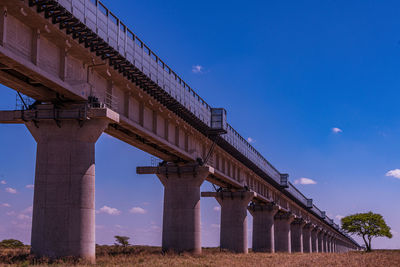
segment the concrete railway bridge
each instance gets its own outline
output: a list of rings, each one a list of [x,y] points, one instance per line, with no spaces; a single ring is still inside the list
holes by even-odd
[[[288,175],[281,173],[272,165],[226,122],[225,109],[211,107],[137,36],[98,0],[0,0],[0,83],[36,100],[18,110],[0,111],[0,123],[24,123],[37,143],[31,246],[33,254],[51,257],[74,256],[95,260],[95,142],[103,132],[164,160],[159,166],[137,167],[139,174],[156,174],[164,186],[162,246],[164,250],[201,252],[200,227],[200,197],[215,197],[221,206],[220,247],[239,253],[247,253],[247,210],[253,217],[253,251],[276,252],[343,252],[359,249],[359,245],[342,231],[330,218],[288,181]],[[216,192],[199,192],[204,179],[220,187]]]

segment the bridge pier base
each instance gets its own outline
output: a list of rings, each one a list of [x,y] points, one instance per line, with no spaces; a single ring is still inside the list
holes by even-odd
[[[303,253],[303,228],[305,224],[304,220],[300,219],[296,219],[298,220],[294,220],[291,225],[291,244],[292,252],[296,252]]]
[[[191,163],[181,166],[169,163],[164,166],[156,167],[156,174],[164,186],[164,201],[163,220],[162,247],[163,251],[167,251],[171,250],[177,252],[187,251],[196,254],[201,254],[200,201],[200,186],[210,173],[212,168],[204,166],[200,166],[196,163]]]
[[[31,251],[35,256],[54,258],[69,256],[83,258],[95,262],[95,143],[107,126],[109,121],[103,119],[91,119],[80,125],[76,120],[64,120],[57,123],[53,120],[42,120],[35,123],[27,121],[26,125],[37,143],[37,151],[35,177],[31,245]]]
[[[253,217],[253,227],[252,250],[255,252],[266,252],[275,253],[275,244],[274,221],[274,217],[278,210],[278,206],[270,204],[268,205],[262,205],[258,204],[247,207],[249,211]]]
[[[287,252],[291,253],[292,249],[291,248],[291,224],[295,218],[291,213],[278,213],[275,217],[275,246],[276,252]]]
[[[237,192],[202,192],[202,197],[215,197],[221,206],[220,242],[220,248],[223,249],[238,253],[248,253],[247,226],[247,208],[249,203],[256,195],[256,193],[247,191],[241,191]]]

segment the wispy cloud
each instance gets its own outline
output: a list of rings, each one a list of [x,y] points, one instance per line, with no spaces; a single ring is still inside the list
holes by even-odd
[[[1,184],[5,185],[6,183],[6,181],[5,180],[1,180],[0,183]]]
[[[21,213],[25,214],[28,213],[32,213],[33,211],[33,206],[30,206],[28,207],[21,212]]]
[[[255,141],[253,138],[249,137],[248,136],[247,141],[250,143],[254,143]]]
[[[107,206],[103,206],[103,207],[99,209],[96,213],[103,213],[111,215],[120,215],[121,213],[122,212],[118,210],[118,209]]]
[[[144,209],[140,207],[134,207],[130,209],[129,212],[133,214],[144,214],[148,212]]]
[[[193,66],[192,67],[192,72],[196,74],[203,73],[203,68],[204,70],[203,66],[199,65],[195,65]]]
[[[393,170],[388,171],[385,175],[387,176],[390,176],[395,178],[400,179],[400,169],[395,169]]]
[[[303,178],[298,179],[293,182],[296,184],[300,184],[304,185],[317,184],[317,182],[309,178],[307,178],[303,177]]]
[[[339,128],[335,127],[333,129],[332,127],[332,132],[336,134],[339,133],[343,132],[343,130]]]
[[[211,224],[211,227],[214,228],[220,228],[220,224]]]
[[[17,192],[17,190],[13,188],[9,187],[8,187],[4,190],[7,192],[11,194],[16,194]]]
[[[11,205],[7,203],[2,203],[1,205],[0,203],[0,207],[11,207]]]
[[[221,210],[220,206],[216,206],[212,209],[215,211],[220,211]]]
[[[20,214],[16,217],[20,220],[29,220],[32,218],[29,216],[24,214]]]
[[[32,189],[34,188],[34,185],[33,184],[29,184],[25,186],[25,188]]]

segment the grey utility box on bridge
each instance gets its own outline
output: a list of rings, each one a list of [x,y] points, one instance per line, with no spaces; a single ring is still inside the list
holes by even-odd
[[[223,108],[211,108],[211,132],[217,134],[223,134],[227,133],[227,118],[226,120],[227,115],[226,110]]]

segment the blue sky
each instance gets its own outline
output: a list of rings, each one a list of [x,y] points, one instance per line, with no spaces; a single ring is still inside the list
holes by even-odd
[[[212,106],[227,108],[229,121],[245,138],[251,138],[253,144],[279,171],[289,173],[291,181],[309,178],[317,184],[298,184],[299,188],[330,216],[337,219],[355,212],[373,211],[382,214],[392,228],[394,236],[391,240],[377,239],[373,246],[381,248],[400,248],[400,209],[397,203],[400,190],[400,171],[387,172],[400,168],[400,115],[398,104],[400,97],[400,3],[392,1],[252,1],[244,5],[242,1],[180,1],[176,0],[118,1],[105,0],[105,4],[139,36]],[[157,178],[151,175],[139,176],[135,174],[135,166],[150,164],[150,155],[104,134],[96,144],[96,206],[97,244],[112,243],[114,234],[130,235],[134,244],[161,245],[163,187]],[[15,237],[29,243],[33,189],[25,186],[33,184],[36,144],[23,125],[0,125],[0,182],[0,206],[0,239]],[[219,246],[219,213],[216,200],[201,199],[203,246]],[[15,91],[0,86],[0,109],[11,109],[15,107]],[[210,184],[204,183],[202,190],[210,190]],[[251,231],[251,215],[248,226]]]

